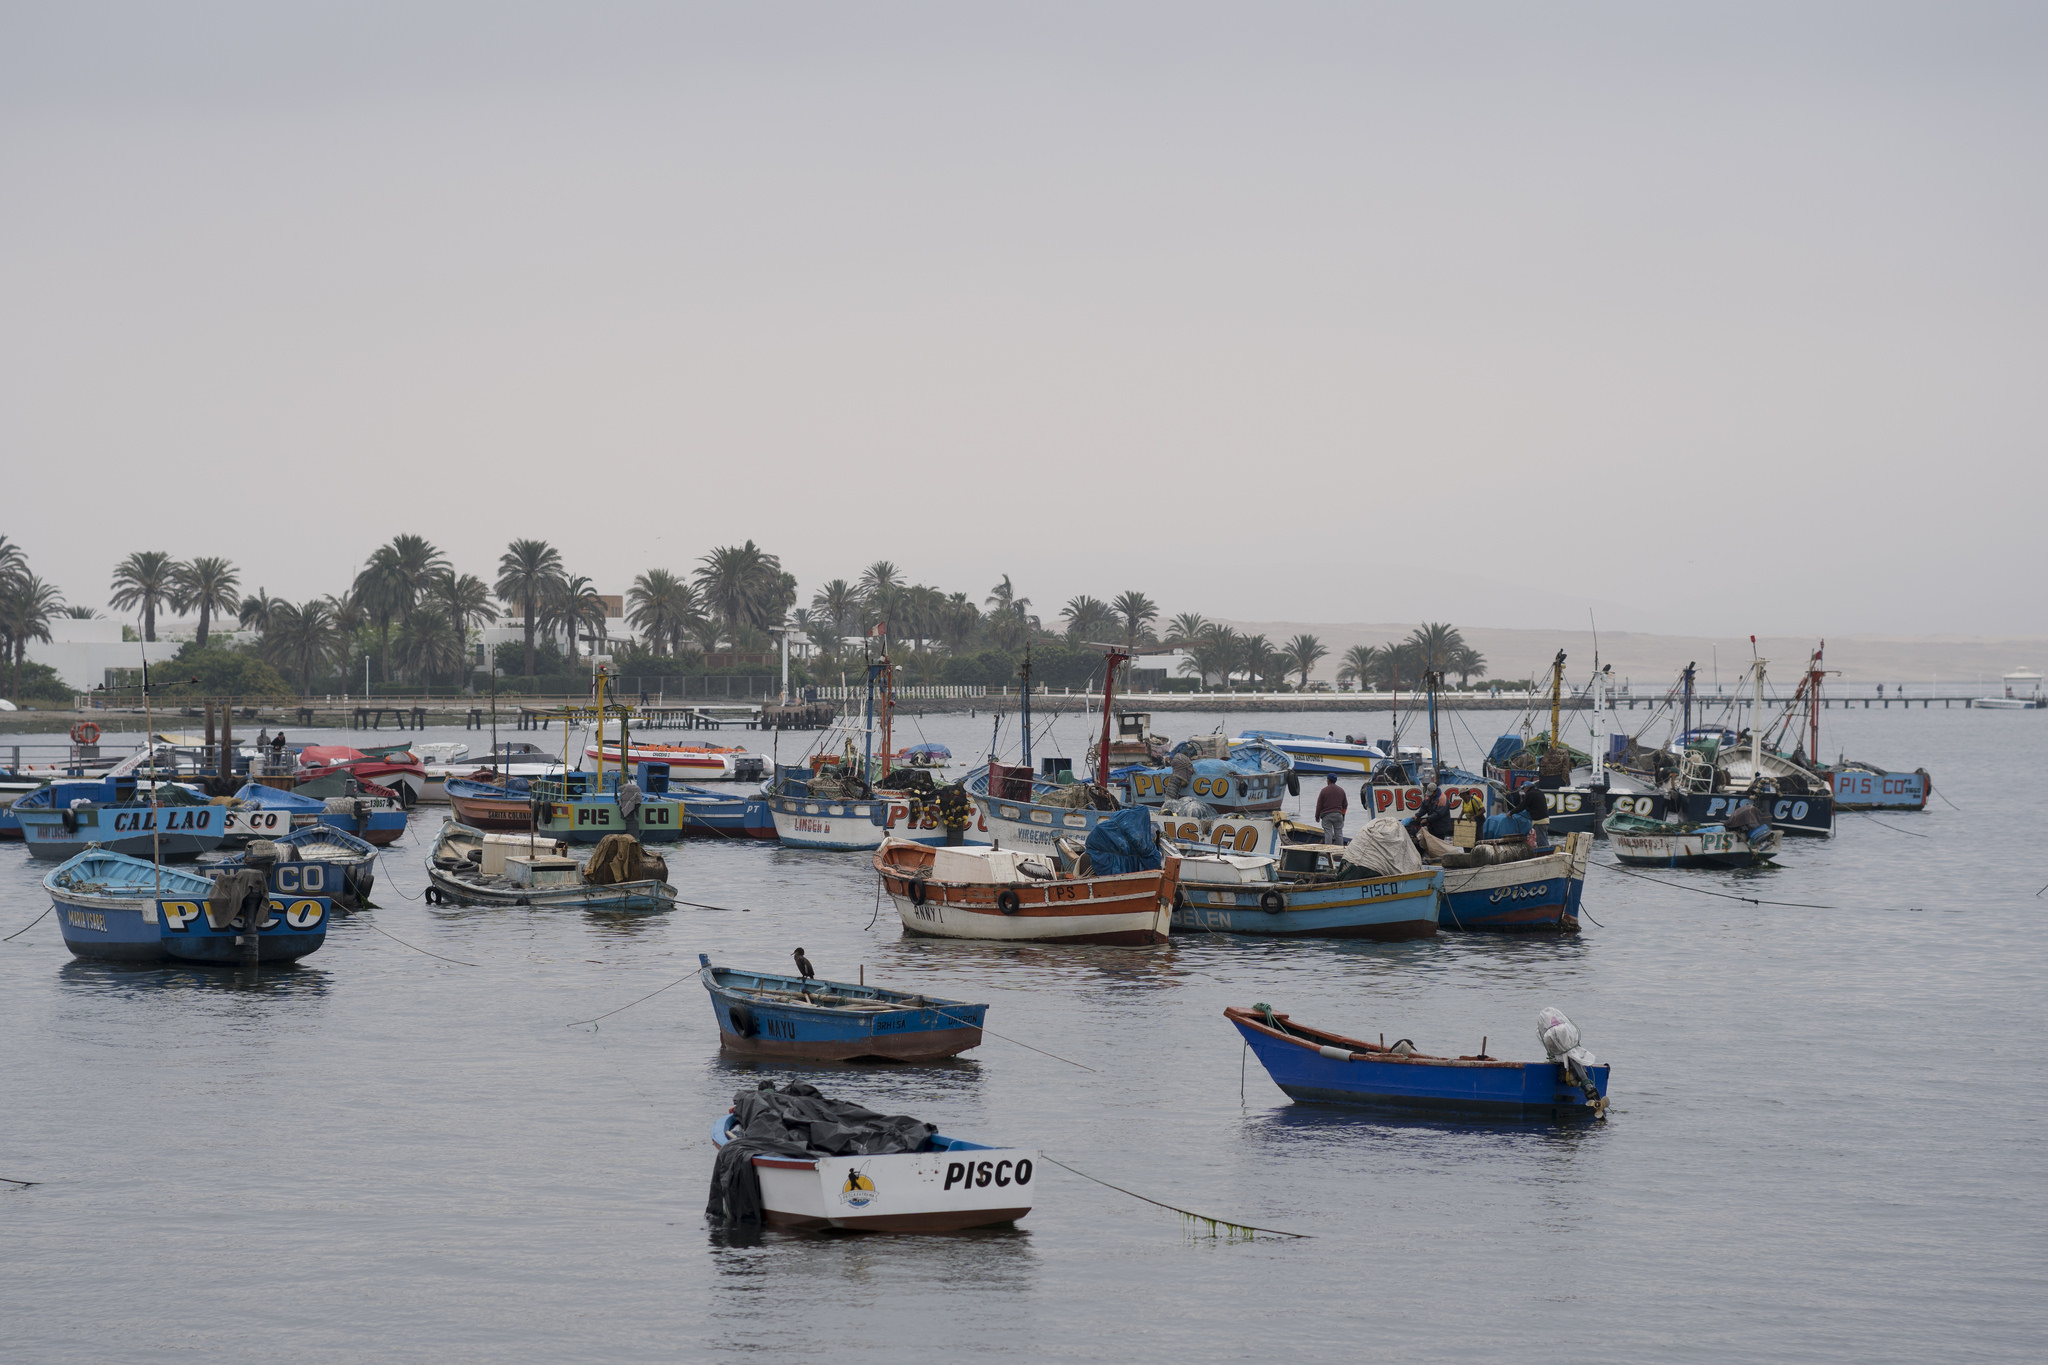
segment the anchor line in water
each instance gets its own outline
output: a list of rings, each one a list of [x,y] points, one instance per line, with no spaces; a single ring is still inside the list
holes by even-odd
[[[35,926],[45,917],[49,915],[54,906],[44,908],[43,912],[27,925],[13,934],[8,935],[5,939],[0,939],[0,942],[11,941]]]
[[[1049,1052],[986,1028],[985,1024],[979,1026],[982,1032],[1013,1044],[1080,1068],[1094,1074],[1100,1074],[1096,1069]],[[935,1009],[933,1013],[966,1027],[977,1027],[967,1020],[941,1009]]]
[[[0,1177],[0,1183],[8,1183],[20,1186],[25,1188],[35,1186],[43,1183],[38,1181],[22,1180],[4,1177]]]
[[[1782,901],[1744,896],[1685,885],[1656,878],[1613,864],[1589,861],[1589,865],[1651,882],[1659,885],[1719,898],[1735,900],[1755,905],[1789,908],[1803,908],[1832,911],[1841,911],[1851,908],[1820,904]],[[1880,911],[1919,913],[1923,911],[1923,907],[1869,906]]]
[[[578,1027],[585,1024],[595,1025],[599,1021],[637,1005],[699,975],[699,971],[691,971],[642,997],[593,1018],[569,1023],[565,1027]]]
[[[1927,834],[1890,825],[1878,820],[1868,812],[1858,811],[1847,812],[1859,815],[1882,828],[1912,837],[1927,838]]]
[[[1230,1229],[1233,1234],[1242,1233],[1249,1239],[1256,1233],[1264,1233],[1295,1239],[1309,1240],[1313,1235],[1274,1229],[1216,1218],[1154,1199],[1090,1175],[1041,1151],[1040,1157],[1084,1179],[1179,1214],[1184,1217],[1209,1223],[1213,1229],[1219,1226]]]
[[[481,965],[445,957],[424,949],[398,938],[376,925],[365,920],[363,925],[416,952],[447,962],[468,967],[475,967]]]

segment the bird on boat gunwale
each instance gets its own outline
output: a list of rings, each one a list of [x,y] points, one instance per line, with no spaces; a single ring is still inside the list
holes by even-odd
[[[807,981],[816,977],[816,972],[813,965],[806,955],[802,947],[796,947],[792,955],[800,975]]]

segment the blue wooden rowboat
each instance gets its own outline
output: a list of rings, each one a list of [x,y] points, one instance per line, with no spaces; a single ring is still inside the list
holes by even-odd
[[[761,795],[742,795],[696,786],[687,786],[676,790],[683,802],[683,830],[684,834],[751,838],[772,840],[778,837],[768,800]]]
[[[402,805],[388,797],[323,797],[279,789],[251,781],[237,793],[237,799],[248,809],[290,811],[294,830],[320,825],[348,833],[379,847],[400,839],[407,827],[408,814]]]
[[[1421,1054],[1403,1039],[1391,1048],[1300,1025],[1262,1005],[1250,1010],[1230,1006],[1225,1012],[1278,1087],[1295,1100],[1356,1105],[1385,1109],[1530,1119],[1596,1117],[1604,1110],[1610,1067],[1598,1063],[1583,1068],[1594,1094],[1573,1081],[1566,1061],[1519,1063],[1475,1055],[1452,1058]]]
[[[1278,937],[1343,937],[1388,941],[1433,936],[1438,930],[1439,895],[1445,878],[1441,868],[1427,867],[1415,873],[1342,879],[1330,875],[1341,860],[1343,848],[1329,845],[1294,845],[1283,848],[1278,860],[1216,854],[1182,855],[1172,921],[1173,931],[1224,933]]]
[[[224,915],[208,906],[214,880],[189,869],[163,866],[106,850],[88,850],[54,869],[44,878],[67,949],[81,957],[120,961],[157,961],[167,959],[230,966],[239,965],[243,951],[233,911]],[[320,875],[325,869],[303,865],[279,878],[280,866],[270,870],[266,917],[257,928],[260,963],[295,961],[323,945],[331,908],[329,897],[305,892],[307,872]]]
[[[139,788],[133,775],[85,781],[60,780],[16,800],[12,808],[32,857],[62,862],[94,846],[138,857],[187,858],[217,849],[225,835],[226,807],[211,804],[188,788],[168,783],[160,784],[153,799],[147,787]]]
[[[1576,929],[1587,864],[1594,840],[1590,833],[1575,833],[1550,852],[1522,861],[1469,867],[1445,867],[1439,928],[1446,931]]]
[[[295,892],[302,891],[327,896],[339,912],[368,908],[375,878],[376,847],[344,831],[317,823],[272,841],[278,847],[280,860],[270,879],[274,887]],[[239,853],[201,864],[205,871],[234,870],[246,865],[247,853]]]
[[[949,1057],[979,1045],[987,1006],[841,982],[714,967],[707,956],[700,953],[700,980],[710,996],[722,1049],[741,1055],[841,1062],[860,1060],[919,1061]]]

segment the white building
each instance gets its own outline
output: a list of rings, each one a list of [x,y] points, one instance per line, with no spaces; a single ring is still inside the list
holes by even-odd
[[[163,638],[152,644],[122,640],[123,622],[117,619],[81,619],[62,617],[50,621],[51,642],[31,641],[25,650],[27,660],[52,667],[67,685],[83,693],[105,684],[108,669],[138,669],[145,660],[154,665],[175,656],[185,641]]]

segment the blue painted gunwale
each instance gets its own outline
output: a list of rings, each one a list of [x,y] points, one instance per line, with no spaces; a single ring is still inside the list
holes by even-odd
[[[1518,1063],[1490,1059],[1433,1057],[1417,1053],[1400,1059],[1376,1045],[1296,1024],[1286,1014],[1276,1014],[1288,1032],[1278,1032],[1250,1011],[1232,1007],[1224,1011],[1278,1087],[1296,1100],[1414,1111],[1533,1118],[1593,1118],[1584,1090],[1570,1083],[1560,1062]],[[1610,1066],[1599,1063],[1588,1069],[1599,1098],[1607,1097]],[[1323,1046],[1350,1053],[1349,1061],[1323,1055]]]
[[[862,1058],[910,1060],[945,1058],[979,1045],[987,1006],[846,983],[716,967],[700,952],[700,980],[710,997],[722,1049],[746,1055],[825,1061],[847,1061]],[[756,989],[900,1004],[901,1008],[881,1010],[855,1009],[791,1001],[763,1000],[743,992]]]

